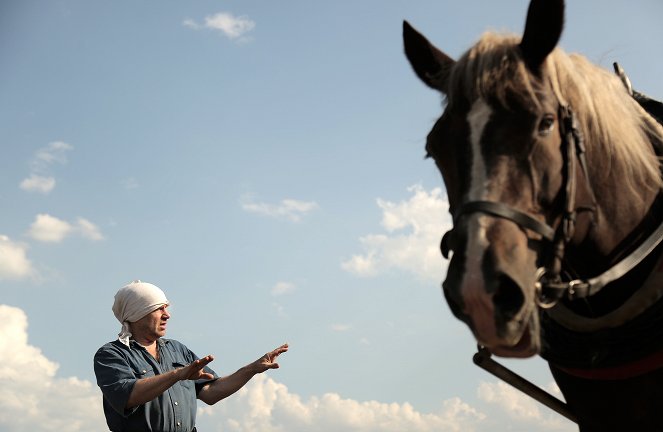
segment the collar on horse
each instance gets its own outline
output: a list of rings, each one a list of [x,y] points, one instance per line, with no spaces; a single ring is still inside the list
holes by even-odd
[[[554,228],[528,214],[501,202],[489,201],[472,201],[462,204],[453,216],[454,225],[462,215],[479,212],[510,220],[522,228],[536,233],[551,244],[552,253],[547,263],[538,269],[536,286],[537,294],[537,304],[544,309],[553,308],[564,295],[570,300],[588,297],[597,293],[608,284],[621,278],[645,259],[663,240],[663,223],[637,248],[606,271],[596,277],[566,281],[561,278],[562,263],[566,246],[573,238],[578,212],[595,212],[596,200],[590,181],[583,136],[571,107],[561,105],[559,114],[563,153],[566,175],[564,187],[565,203],[560,223]],[[576,205],[577,185],[577,167],[579,163],[591,202],[591,206],[580,206]],[[453,228],[443,236],[441,247],[443,256],[447,258],[451,247]]]

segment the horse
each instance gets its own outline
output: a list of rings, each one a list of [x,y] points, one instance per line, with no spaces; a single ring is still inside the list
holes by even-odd
[[[580,54],[567,54],[557,46],[564,27],[564,0],[531,0],[522,36],[487,33],[456,61],[438,48],[406,21],[402,22],[405,54],[418,78],[445,97],[443,112],[427,136],[426,151],[439,170],[446,188],[453,228],[442,237],[441,253],[450,260],[442,290],[452,314],[468,325],[479,345],[496,356],[524,358],[540,355],[547,363],[581,431],[663,430],[663,223],[663,181],[660,158],[663,153],[663,126],[641,106],[620,77],[592,63]]]

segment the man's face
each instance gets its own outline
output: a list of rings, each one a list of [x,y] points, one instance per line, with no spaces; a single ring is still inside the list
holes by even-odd
[[[166,333],[167,320],[171,317],[167,310],[168,305],[164,305],[148,314],[139,320],[131,324],[131,328],[133,336],[136,340],[143,339],[152,342],[165,335]]]

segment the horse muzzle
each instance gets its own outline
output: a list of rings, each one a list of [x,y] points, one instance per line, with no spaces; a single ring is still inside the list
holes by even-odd
[[[482,247],[468,246],[468,240],[476,241],[476,239],[454,238],[454,252],[443,288],[446,299],[454,315],[466,323],[472,331],[479,344],[486,347],[496,355],[510,357],[528,357],[539,353],[541,344],[539,320],[536,299],[537,292],[535,288],[536,258],[535,252],[528,248],[528,238],[512,224],[499,221],[497,229],[511,231],[509,235],[502,235],[498,238],[510,240],[492,242],[484,241]]]

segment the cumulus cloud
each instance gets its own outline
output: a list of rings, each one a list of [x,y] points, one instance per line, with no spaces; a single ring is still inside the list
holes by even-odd
[[[47,146],[37,150],[30,163],[30,176],[20,182],[19,187],[23,190],[30,192],[36,192],[44,194],[48,194],[55,188],[56,180],[49,173],[52,165],[57,164],[63,165],[67,163],[67,152],[73,150],[73,146],[67,143],[60,141],[48,143]]]
[[[389,269],[395,268],[412,273],[424,279],[438,280],[443,277],[446,265],[440,253],[439,246],[442,234],[452,227],[452,223],[448,211],[448,203],[439,187],[426,192],[421,186],[415,185],[408,189],[412,196],[406,201],[395,203],[380,199],[376,200],[383,213],[381,224],[386,233],[369,234],[359,239],[365,253],[355,255],[341,264],[344,270],[362,276],[374,276]]]
[[[93,383],[73,377],[63,378],[56,376],[59,365],[45,357],[40,349],[29,344],[27,331],[28,325],[27,317],[21,309],[0,304],[0,357],[3,361],[0,370],[0,430],[15,432],[51,431],[56,432],[65,431],[101,431],[107,429],[101,407],[101,394]]]
[[[54,189],[56,182],[53,177],[46,177],[35,174],[31,174],[29,177],[21,181],[20,186],[21,189],[30,192],[36,192],[44,194],[48,194]]]
[[[286,219],[293,222],[299,222],[305,216],[319,207],[316,202],[308,201],[309,202],[290,199],[283,199],[279,204],[258,203],[254,202],[250,197],[243,197],[241,201],[242,209],[248,212],[281,219]]]
[[[0,235],[0,280],[6,279],[15,280],[28,277],[34,273],[32,264],[27,257],[27,246],[14,242],[8,236]]]
[[[104,237],[99,228],[94,224],[88,220],[83,218],[78,218],[74,224],[68,222],[57,218],[48,214],[38,214],[29,229],[28,235],[35,240],[48,243],[56,243],[60,242],[70,235],[76,233],[87,239],[94,241],[104,240]]]
[[[207,29],[219,31],[230,39],[238,39],[255,28],[255,22],[250,19],[246,16],[234,16],[233,14],[226,12],[220,12],[213,15],[206,16],[203,23],[199,23],[192,19],[188,19],[184,20],[183,25],[196,30],[201,29]]]
[[[543,406],[536,401],[509,385],[501,381],[492,383],[482,382],[479,387],[477,393],[479,399],[484,402],[494,405],[512,419],[525,424],[531,424],[533,429],[545,431],[568,431],[573,430],[571,422],[567,420]],[[559,390],[553,382],[552,386],[552,393],[559,397]]]
[[[198,408],[199,424],[209,430],[241,432],[255,431],[268,432],[280,432],[289,430],[315,432],[349,431],[366,432],[416,431],[420,432],[435,431],[475,431],[479,423],[485,416],[456,397],[445,402],[439,412],[427,414],[416,411],[411,404],[385,403],[374,401],[362,402],[344,398],[334,393],[328,393],[319,397],[314,396],[305,401],[298,395],[290,392],[286,386],[264,375],[258,375],[251,382],[232,397],[213,407]]]
[[[38,241],[45,242],[61,242],[72,230],[72,226],[67,222],[46,214],[37,214],[35,221],[31,224],[28,235],[32,238]]]

